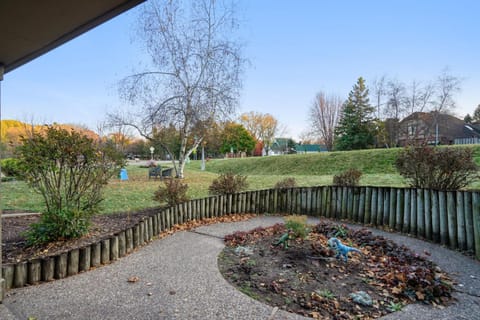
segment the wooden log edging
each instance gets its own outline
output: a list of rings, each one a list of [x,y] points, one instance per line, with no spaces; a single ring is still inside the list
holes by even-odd
[[[421,189],[403,188],[319,186],[281,189],[258,190],[192,200],[173,207],[160,209],[145,217],[134,225],[109,237],[83,247],[60,253],[54,256],[41,257],[13,264],[2,264],[2,271],[7,289],[65,278],[115,261],[148,243],[161,233],[171,228],[176,224],[181,224],[189,221],[234,214],[251,213],[304,214],[317,217],[323,217],[393,230],[444,245],[455,250],[461,250],[473,253],[476,259],[480,260],[480,191],[463,191],[449,192]]]

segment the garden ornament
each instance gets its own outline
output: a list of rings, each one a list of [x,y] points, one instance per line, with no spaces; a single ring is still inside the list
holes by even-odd
[[[336,252],[336,259],[340,258],[340,255],[344,257],[345,262],[348,262],[348,253],[351,252],[357,252],[361,254],[363,253],[359,250],[355,248],[342,244],[342,242],[338,239],[334,237],[333,237],[328,240],[328,245],[333,248]]]
[[[278,241],[273,244],[275,246],[279,246],[277,245],[283,244],[284,248],[284,249],[288,249],[288,240],[290,239],[290,235],[292,232],[293,231],[289,229],[289,230],[280,237]]]

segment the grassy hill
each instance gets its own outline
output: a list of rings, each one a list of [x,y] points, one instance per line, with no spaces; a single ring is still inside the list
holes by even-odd
[[[393,148],[391,149],[378,149],[338,152],[329,152],[310,154],[301,154],[280,156],[260,157],[237,159],[222,159],[209,161],[206,167],[207,172],[219,173],[229,171],[244,175],[333,175],[351,168],[355,168],[366,174],[396,174],[395,161],[402,148]],[[480,165],[480,146],[473,146],[474,150],[476,163]],[[198,162],[192,162],[189,167],[194,168],[199,167]]]

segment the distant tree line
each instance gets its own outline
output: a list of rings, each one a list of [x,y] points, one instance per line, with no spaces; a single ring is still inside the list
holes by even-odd
[[[447,68],[433,81],[423,83],[415,80],[408,84],[403,83],[396,79],[383,76],[374,80],[369,88],[361,76],[357,81],[346,100],[336,95],[328,95],[321,91],[316,95],[309,111],[310,129],[310,135],[319,137],[328,150],[348,150],[390,146],[396,146],[398,142],[399,130],[399,122],[408,115],[417,112],[433,112],[434,117],[439,114],[452,114],[456,108],[455,96],[461,91],[461,79],[449,73]],[[473,116],[467,115],[465,119],[466,122],[480,121],[480,105],[475,111]]]

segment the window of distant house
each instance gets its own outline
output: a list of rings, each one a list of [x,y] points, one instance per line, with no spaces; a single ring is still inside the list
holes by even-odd
[[[416,132],[415,128],[416,129],[414,125],[409,125],[408,128],[408,135],[411,136],[415,135],[415,130]]]

